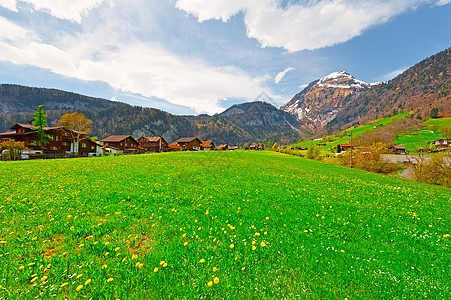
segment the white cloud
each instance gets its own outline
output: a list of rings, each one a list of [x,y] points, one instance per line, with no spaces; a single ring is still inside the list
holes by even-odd
[[[289,71],[294,70],[294,68],[290,67],[288,68],[283,71],[278,73],[274,79],[274,82],[277,84],[282,80]]]
[[[16,4],[16,0],[0,0],[0,6],[10,10],[14,12],[18,12]]]
[[[416,7],[420,2],[428,2],[428,0],[375,0],[367,1],[349,0],[311,1],[306,4],[292,4],[285,8],[281,8],[281,0],[246,1],[242,2],[226,0],[177,0],[176,7],[196,16],[200,22],[210,19],[220,19],[224,21],[240,11],[245,12],[245,21],[248,37],[257,39],[263,47],[282,47],[291,52],[321,48],[345,42],[359,35],[368,28],[386,22],[393,17]]]
[[[446,5],[451,3],[451,0],[441,0],[437,1],[436,5],[439,6],[441,6]]]
[[[123,22],[119,19],[111,18],[107,24],[102,22],[93,27],[87,27],[84,33],[72,34],[60,32],[53,41],[42,41],[37,33],[22,27],[0,17],[0,60],[7,61],[19,65],[29,65],[52,71],[57,74],[72,78],[89,81],[102,81],[119,91],[128,92],[148,97],[154,97],[165,100],[170,103],[189,107],[199,113],[216,113],[222,111],[221,100],[233,98],[252,99],[262,91],[272,94],[262,85],[266,78],[256,78],[235,67],[213,67],[204,61],[176,55],[155,44],[146,43],[137,39],[131,31],[119,32],[113,29]]]
[[[0,5],[14,12],[18,12],[17,6],[17,2],[22,2],[31,4],[35,10],[43,11],[57,18],[67,20],[78,23],[81,23],[83,17],[89,13],[93,9],[100,6],[103,3],[111,3],[112,0],[77,0],[73,1],[67,0],[66,1],[62,0],[0,0]]]

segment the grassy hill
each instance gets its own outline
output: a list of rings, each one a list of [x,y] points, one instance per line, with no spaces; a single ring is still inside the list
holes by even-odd
[[[159,299],[227,298],[242,299],[387,299],[420,298],[445,299],[451,296],[451,276],[448,270],[451,226],[450,189],[413,182],[271,152],[238,152],[196,152],[65,160],[0,162],[0,221],[2,225],[0,240],[0,298],[54,298]]]
[[[320,146],[321,152],[329,154],[333,154],[332,149],[335,149],[338,144],[350,143],[350,133],[352,130],[352,135],[354,139],[357,138],[363,134],[370,132],[377,134],[376,130],[383,128],[395,120],[399,120],[411,115],[411,112],[407,112],[390,117],[378,119],[366,125],[355,127],[351,127],[344,131],[334,135],[323,137],[323,139],[303,141],[289,146],[289,148],[298,147],[308,148],[312,145],[326,143],[326,146]],[[422,128],[423,129],[411,132],[400,132],[396,139],[395,143],[406,147],[408,152],[415,155],[419,149],[428,147],[428,142],[442,138],[441,128],[446,127],[451,127],[451,118],[439,118],[437,119],[429,119],[421,123]]]

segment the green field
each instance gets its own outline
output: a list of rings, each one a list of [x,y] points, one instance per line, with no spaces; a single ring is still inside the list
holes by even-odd
[[[373,130],[377,128],[381,128],[396,119],[401,119],[411,114],[411,112],[406,112],[390,117],[378,119],[373,121],[369,124],[356,127],[350,127],[345,135],[342,134],[342,132],[331,136],[324,137],[323,139],[314,141],[305,141],[291,145],[289,148],[294,147],[302,147],[307,148],[313,145],[321,143],[325,143],[328,145],[319,147],[323,153],[333,154],[331,148],[337,149],[336,148],[338,144],[343,144],[350,143],[350,139],[351,139],[349,135],[351,131],[354,138],[359,136],[365,133]],[[377,125],[382,125],[381,127],[377,127]],[[333,140],[332,142],[329,140]]]
[[[408,153],[415,155],[419,149],[429,147],[428,142],[443,138],[439,128],[446,127],[451,127],[451,118],[440,118],[438,119],[430,119],[420,124],[424,126],[422,130],[413,132],[403,133],[396,138],[396,144],[406,147]],[[350,143],[349,131],[352,131],[353,138],[382,127],[376,127],[376,125],[380,124],[384,126],[395,119],[401,119],[411,114],[411,112],[403,113],[392,117],[375,120],[369,124],[360,126],[355,128],[354,127],[348,128],[346,136],[341,133],[325,137],[321,140],[313,141],[305,141],[291,145],[289,148],[296,147],[309,147],[321,143],[326,143],[326,146],[321,146],[320,148],[323,154],[333,154],[332,148],[335,149],[338,144]],[[331,142],[330,140],[335,140]]]
[[[451,118],[441,118],[439,119],[429,119],[421,124],[425,126],[423,130],[420,130],[415,132],[411,132],[405,135],[401,135],[396,138],[396,143],[402,145],[412,154],[416,154],[419,148],[420,149],[429,147],[428,142],[436,140],[443,138],[440,128],[445,127],[451,127]]]
[[[77,159],[10,162],[0,162],[0,263],[0,299],[86,299],[398,299],[446,299],[451,297],[450,249],[451,227],[450,189],[395,178],[272,152],[220,152],[167,153],[147,155]]]

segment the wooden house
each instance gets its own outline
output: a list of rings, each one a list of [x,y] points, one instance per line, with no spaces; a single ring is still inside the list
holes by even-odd
[[[350,144],[338,144],[337,147],[337,153],[341,153],[341,152],[349,150],[355,148],[355,146]]]
[[[212,150],[216,149],[215,148],[215,144],[211,141],[202,141],[201,144],[201,150],[207,151]]]
[[[195,137],[191,137],[189,138],[181,138],[174,142],[174,144],[184,148],[185,150],[190,151],[197,151],[201,150],[201,140]]]
[[[154,137],[150,137],[142,136],[137,140],[139,144],[140,148],[142,148],[145,152],[150,153],[158,153],[163,152],[168,150],[169,148],[168,144],[164,138],[160,136]]]
[[[128,135],[112,135],[100,141],[100,143],[103,147],[106,152],[110,152],[112,154],[129,154],[138,153],[142,152],[139,147],[140,145],[132,136]]]
[[[390,146],[389,149],[390,150],[394,153],[397,154],[406,154],[406,148],[402,146],[398,145],[392,145],[394,146]]]
[[[223,144],[219,146],[218,145],[217,150],[221,151],[228,150],[228,145],[227,144]]]
[[[2,133],[0,135],[0,140],[8,140],[12,139],[16,141],[24,142],[25,146],[32,150],[33,153],[37,154],[65,154],[76,153],[82,156],[87,156],[92,153],[100,153],[100,145],[89,139],[88,134],[81,133],[79,143],[75,142],[70,131],[61,127],[45,127],[44,130],[49,137],[46,143],[43,144],[43,153],[41,153],[42,149],[38,144],[39,137],[37,131],[32,129],[33,128],[31,124],[25,124],[17,123],[10,128],[16,131],[12,132]]]
[[[176,144],[168,144],[169,151],[184,151],[187,150],[183,147]]]

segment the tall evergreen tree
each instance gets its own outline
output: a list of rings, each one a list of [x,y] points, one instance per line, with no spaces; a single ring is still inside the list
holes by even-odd
[[[44,128],[48,126],[47,119],[47,114],[45,114],[44,109],[44,105],[39,105],[37,109],[33,114],[34,119],[35,119],[32,123],[32,129],[37,131],[38,136],[39,140],[38,139],[37,144],[40,148],[41,147],[42,152],[44,149],[44,145],[46,142],[47,144],[50,137],[46,132]]]

